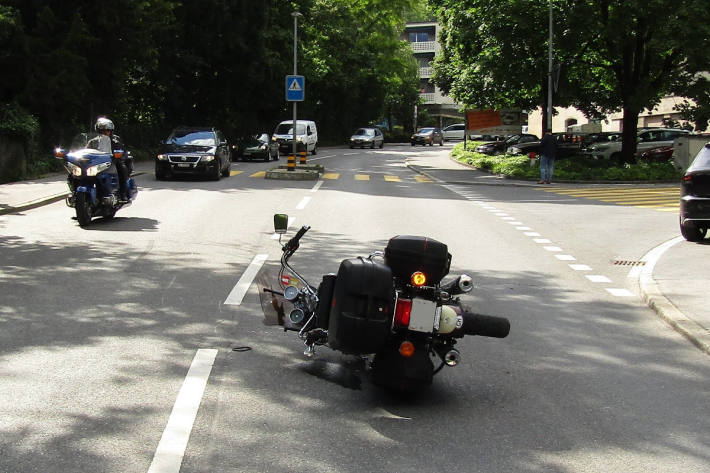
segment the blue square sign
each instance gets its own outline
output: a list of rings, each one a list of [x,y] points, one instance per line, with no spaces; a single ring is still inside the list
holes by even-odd
[[[287,75],[286,78],[286,101],[304,101],[305,85],[305,81],[304,76],[296,75]]]

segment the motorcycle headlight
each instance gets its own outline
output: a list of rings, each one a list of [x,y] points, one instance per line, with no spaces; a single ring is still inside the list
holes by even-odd
[[[214,160],[215,159],[215,155],[204,155],[201,157],[201,161],[208,162],[210,162]]]
[[[73,163],[67,162],[66,165],[68,169],[71,174],[77,177],[79,177],[82,175],[82,171],[81,167],[74,165]]]
[[[107,163],[102,163],[94,166],[88,167],[86,170],[86,175],[92,177],[109,168],[110,168],[111,164],[110,162],[105,162]]]

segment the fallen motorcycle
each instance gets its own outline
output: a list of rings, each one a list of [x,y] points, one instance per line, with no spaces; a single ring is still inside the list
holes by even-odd
[[[123,150],[112,150],[110,139],[106,136],[91,132],[79,134],[74,138],[69,151],[61,148],[55,149],[55,157],[63,160],[64,166],[68,173],[67,182],[70,192],[66,200],[67,206],[75,208],[77,220],[82,227],[89,225],[93,217],[113,218],[119,209],[132,203],[137,194],[137,187],[133,179],[129,177],[127,181],[128,202],[119,199],[119,185],[117,171],[113,159],[123,159],[126,163],[126,167],[130,175],[133,167],[130,153]]]
[[[282,248],[281,264],[277,280],[279,289],[265,285],[261,291],[263,312],[276,314],[277,323],[287,331],[296,331],[306,346],[304,354],[310,357],[314,355],[316,346],[326,346],[343,353],[367,357],[373,384],[399,391],[413,391],[431,384],[434,375],[446,366],[456,366],[462,360],[456,346],[457,340],[466,335],[506,338],[510,329],[509,321],[504,318],[473,313],[465,309],[457,296],[472,290],[473,286],[470,276],[461,275],[445,284],[440,283],[449,272],[451,257],[445,244],[427,237],[400,235],[390,239],[384,251],[376,251],[368,256],[346,259],[341,262],[337,274],[325,274],[317,289],[289,265],[289,260],[299,248],[300,240],[311,227],[303,226]],[[274,220],[280,243],[288,225],[288,215],[276,214]],[[439,360],[436,368],[433,360]]]

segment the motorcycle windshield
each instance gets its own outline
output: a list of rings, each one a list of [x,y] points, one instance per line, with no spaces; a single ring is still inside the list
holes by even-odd
[[[264,317],[264,325],[278,325],[290,329],[297,329],[291,322],[288,316],[294,308],[294,304],[286,300],[283,295],[283,287],[291,285],[299,288],[302,286],[295,276],[291,276],[286,273],[281,274],[277,267],[271,268],[263,267],[255,279],[259,293],[260,301]]]
[[[94,132],[89,132],[87,133],[80,133],[75,136],[70,147],[70,152],[74,152],[84,150],[92,150],[104,153],[112,153],[111,145],[111,141],[108,136],[99,134]]]

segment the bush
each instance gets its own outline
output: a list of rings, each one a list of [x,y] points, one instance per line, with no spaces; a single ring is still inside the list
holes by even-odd
[[[620,166],[605,160],[596,160],[586,156],[573,156],[569,158],[557,159],[555,163],[554,175],[557,180],[582,181],[676,181],[682,176],[681,172],[675,168],[672,162],[627,164]],[[531,166],[528,156],[508,155],[490,156],[472,151],[477,146],[478,142],[470,142],[465,151],[462,143],[455,145],[452,154],[453,158],[476,168],[513,178],[524,179],[538,179],[540,174],[539,167],[539,162]]]

